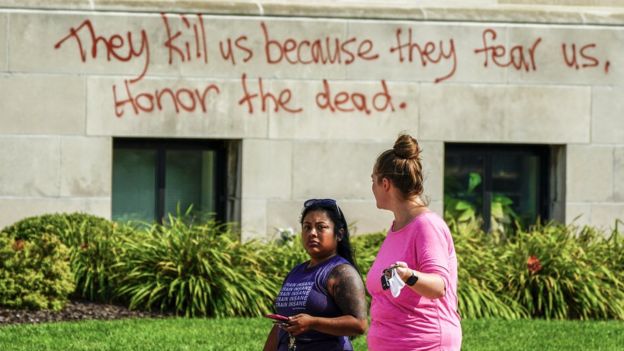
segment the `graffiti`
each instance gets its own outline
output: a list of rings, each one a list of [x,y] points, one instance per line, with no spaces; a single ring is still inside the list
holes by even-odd
[[[173,106],[174,111],[178,113],[183,110],[190,113],[195,112],[199,110],[203,113],[209,113],[207,102],[208,98],[213,98],[220,93],[220,88],[215,84],[208,84],[202,89],[179,88],[173,89],[168,87],[149,92],[133,93],[133,86],[129,80],[124,80],[124,87],[118,91],[116,83],[112,86],[115,114],[119,118],[123,117],[129,107],[131,112],[135,115],[157,111],[164,111],[167,105],[166,104]]]
[[[260,22],[264,40],[264,48],[266,63],[273,64],[287,63],[292,65],[297,64],[339,64],[350,65],[358,59],[366,61],[373,61],[378,59],[379,55],[374,52],[373,42],[369,39],[359,40],[355,37],[350,37],[343,41],[341,38],[333,37],[318,38],[313,40],[299,40],[292,38],[288,38],[280,42],[270,36],[266,23]]]
[[[191,22],[186,15],[178,15],[183,25],[184,29],[173,32],[168,17],[164,14],[160,14],[166,31],[167,38],[163,44],[166,49],[168,54],[168,62],[170,65],[177,61],[173,58],[178,58],[181,62],[187,62],[192,60],[193,58],[202,59],[204,63],[208,63],[208,55],[206,33],[204,23],[201,15],[196,15],[197,21],[191,25]]]
[[[564,61],[567,67],[576,69],[575,70],[598,67],[600,63],[599,59],[591,52],[595,51],[597,45],[594,43],[587,44],[580,46],[574,43],[570,44],[562,43],[561,47]],[[608,73],[610,65],[610,61],[606,61],[604,67],[605,74]]]
[[[94,27],[91,21],[87,19],[78,26],[69,29],[69,33],[54,44],[54,49],[60,49],[63,44],[68,40],[73,38],[78,48],[81,61],[86,63],[88,56],[87,52],[90,51],[92,59],[98,59],[98,50],[101,46],[105,52],[107,61],[111,61],[113,58],[121,62],[129,62],[136,58],[144,60],[143,68],[139,75],[130,81],[133,83],[142,79],[145,75],[148,69],[150,62],[150,53],[148,37],[145,29],[140,31],[140,46],[136,49],[136,44],[130,31],[126,32],[126,37],[116,33],[108,37],[97,35]],[[84,38],[84,28],[87,32]]]
[[[459,74],[476,68],[460,62],[470,56],[482,62],[481,71],[508,69],[536,75],[545,56],[545,51],[560,48],[561,62],[548,62],[548,70],[558,65],[567,72],[600,69],[608,75],[613,65],[598,42],[555,41],[547,35],[524,35],[520,43],[511,42],[495,28],[473,31],[476,36],[457,35],[457,31],[420,31],[418,25],[390,27],[391,31],[374,32],[374,36],[329,30],[290,30],[291,22],[273,21],[249,21],[253,25],[228,36],[214,25],[208,27],[203,14],[162,14],[156,25],[148,29],[135,25],[133,30],[99,25],[97,29],[92,19],[86,19],[63,31],[54,40],[53,48],[57,52],[63,51],[65,55],[76,55],[83,64],[97,64],[100,70],[110,62],[132,65],[130,69],[121,66],[124,73],[140,67],[134,76],[111,85],[112,104],[116,118],[160,112],[210,114],[211,101],[220,97],[221,88],[218,82],[205,83],[202,88],[173,88],[164,80],[151,80],[149,84],[164,85],[147,89],[140,81],[154,73],[150,65],[160,61],[158,74],[168,66],[173,68],[192,63],[194,71],[200,66],[236,67],[238,85],[232,98],[244,113],[251,115],[271,111],[277,114],[298,114],[309,108],[335,114],[354,113],[369,115],[402,111],[413,105],[410,101],[398,101],[387,79],[370,80],[366,73],[380,67],[382,72],[404,72],[409,81],[441,83],[453,82]],[[348,66],[357,67],[352,74],[362,73],[363,77],[351,76],[353,80],[366,82],[366,90],[353,83],[345,85],[322,76],[330,66],[333,77],[347,76]],[[281,75],[271,75],[267,78],[253,78],[260,72],[287,72],[292,79],[275,86]],[[314,72],[314,81],[304,75],[305,83],[297,76],[297,67],[312,66],[303,72]],[[313,89],[298,89],[304,85]]]
[[[237,52],[245,55],[242,59],[243,63],[247,62],[253,58],[253,52],[247,44],[248,38],[246,35],[238,36],[234,41],[234,45]],[[219,42],[219,49],[222,59],[230,61],[235,66],[237,62],[236,57],[238,56],[232,46],[232,39],[228,37],[225,43],[222,41]]]
[[[256,100],[260,101],[261,106],[260,110],[264,112],[268,111],[270,102],[274,106],[273,111],[278,113],[282,110],[291,113],[298,113],[303,111],[303,109],[289,106],[293,94],[290,89],[282,89],[279,93],[275,94],[271,92],[264,86],[262,78],[258,79],[258,93],[252,93],[248,87],[246,74],[243,74],[241,81],[243,92],[243,97],[238,102],[238,104],[247,106],[249,114],[254,114],[254,104]]]
[[[450,38],[447,52],[444,48],[444,43],[441,39],[437,44],[433,41],[427,41],[422,44],[414,43],[412,29],[410,27],[407,32],[407,38],[404,43],[402,35],[403,30],[400,28],[396,30],[396,46],[390,47],[390,53],[398,53],[400,63],[404,62],[411,63],[419,59],[420,64],[425,67],[429,64],[434,65],[439,63],[443,60],[451,60],[451,67],[448,73],[445,75],[434,79],[435,84],[441,82],[453,76],[457,67],[457,57],[455,49],[454,39]]]
[[[515,45],[510,48],[503,44],[494,44],[493,42],[497,40],[498,34],[494,29],[485,29],[482,35],[483,47],[474,50],[474,54],[483,54],[484,58],[484,67],[488,67],[490,60],[496,67],[512,67],[517,70],[533,71],[537,70],[535,55],[539,44],[542,42],[542,38],[537,38],[529,48],[522,45]]]
[[[316,104],[321,110],[328,110],[332,112],[355,112],[353,111],[363,112],[368,115],[373,111],[380,112],[390,111],[394,112],[395,108],[393,103],[393,99],[389,91],[385,80],[381,80],[381,91],[376,93],[371,98],[362,92],[354,91],[349,92],[342,90],[334,93],[330,87],[330,83],[327,80],[323,80],[323,90],[317,94],[315,98]],[[405,103],[401,103],[399,108],[403,109],[407,107]]]

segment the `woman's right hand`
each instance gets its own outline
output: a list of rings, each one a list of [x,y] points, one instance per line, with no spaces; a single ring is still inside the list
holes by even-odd
[[[298,314],[293,316],[289,317],[289,321],[280,327],[292,335],[296,336],[306,332],[313,328],[316,318],[307,314]]]

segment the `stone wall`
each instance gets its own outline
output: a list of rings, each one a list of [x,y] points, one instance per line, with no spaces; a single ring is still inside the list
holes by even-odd
[[[242,139],[241,220],[246,238],[267,236],[278,227],[296,227],[302,201],[311,197],[336,197],[359,233],[386,229],[392,216],[376,209],[370,188],[370,174],[374,159],[403,131],[415,135],[423,145],[427,194],[435,211],[442,211],[444,142],[471,142],[566,145],[565,220],[604,226],[613,225],[615,218],[624,218],[624,120],[623,116],[624,32],[620,18],[624,11],[593,8],[583,10],[506,4],[513,1],[471,1],[459,5],[394,3],[334,2],[319,5],[239,2],[176,2],[176,7],[163,7],[166,2],[80,1],[70,2],[38,1],[24,2],[0,1],[0,173],[0,226],[25,216],[48,212],[82,210],[109,217],[111,202],[112,137]],[[327,37],[331,43],[339,42],[340,60],[314,63],[314,55],[320,55]],[[565,5],[617,6],[607,1],[585,3],[567,1]],[[534,23],[518,23],[534,14]],[[320,40],[315,54],[311,52],[314,40]],[[289,13],[304,17],[273,17]]]

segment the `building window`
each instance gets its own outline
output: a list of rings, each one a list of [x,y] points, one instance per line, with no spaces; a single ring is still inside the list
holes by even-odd
[[[484,231],[513,229],[516,221],[523,226],[534,224],[538,219],[547,220],[551,218],[555,198],[553,190],[556,186],[552,177],[557,173],[552,166],[553,159],[559,154],[554,146],[542,145],[504,145],[482,144],[462,144],[450,143],[445,145],[444,200],[445,215],[460,220],[482,219]]]
[[[225,220],[226,178],[226,142],[161,139],[114,139],[113,165],[112,216],[114,220],[137,220],[151,222],[160,222],[170,214],[184,213],[188,208],[192,208],[192,215],[213,216],[218,220]]]

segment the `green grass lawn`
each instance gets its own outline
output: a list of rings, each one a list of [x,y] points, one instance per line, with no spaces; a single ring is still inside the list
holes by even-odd
[[[270,321],[262,318],[244,319],[144,319],[136,320],[69,322],[34,325],[0,326],[0,351],[16,350],[32,351],[37,350],[125,350],[261,350],[264,341],[271,325]],[[462,323],[464,335],[463,350],[624,350],[624,322],[620,321],[601,322],[524,320],[518,321],[468,320]],[[366,350],[365,337],[361,337],[355,340],[355,350]]]

